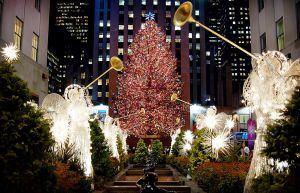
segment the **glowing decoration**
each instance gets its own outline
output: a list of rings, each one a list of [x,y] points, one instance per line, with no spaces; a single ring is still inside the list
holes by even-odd
[[[183,139],[184,143],[183,148],[183,153],[185,153],[185,154],[190,150],[192,146],[191,146],[193,142],[194,138],[194,136],[192,132],[193,131],[187,130],[184,132]]]
[[[230,119],[230,116],[224,113],[218,113],[217,115],[217,110],[215,106],[213,106],[208,108],[206,114],[201,114],[196,117],[196,126],[199,130],[204,128],[208,128],[210,130],[219,130],[224,128],[226,119],[227,120]]]
[[[194,136],[191,130],[187,130],[186,132],[185,130],[184,136],[183,140],[184,138],[184,142],[185,141],[188,143],[192,144],[194,137]]]
[[[256,121],[252,119],[249,119],[247,122],[248,138],[248,146],[250,150],[253,150],[254,145],[254,141],[256,137],[255,131],[256,125]]]
[[[151,12],[149,12],[146,14],[145,15],[146,18],[144,18],[148,21],[149,20],[155,20],[155,14]]]
[[[173,147],[174,143],[175,143],[176,139],[180,133],[181,131],[181,129],[177,129],[176,131],[171,134],[171,146],[169,147]],[[171,155],[171,150],[170,153]]]
[[[187,151],[191,150],[191,144],[189,143],[185,143],[183,147],[183,150],[186,154]]]
[[[53,123],[51,130],[53,136],[58,145],[65,142],[68,138],[70,143],[74,144],[75,147],[78,152],[78,156],[81,163],[84,169],[85,176],[91,176],[92,174],[91,156],[90,149],[90,139],[89,116],[90,108],[92,104],[88,96],[88,93],[79,85],[74,84],[69,86],[65,89],[64,98],[61,96],[55,93],[47,95],[43,101],[42,107],[46,112],[46,117],[51,119]]]
[[[205,142],[203,143],[207,146],[211,146],[212,152],[212,153],[216,155],[217,159],[219,156],[219,154],[220,152],[224,154],[228,153],[228,149],[229,150],[231,146],[230,139],[231,136],[229,131],[226,131],[225,129],[222,131],[218,131],[214,134],[211,135],[213,136],[206,136],[204,139]]]
[[[117,136],[119,135],[123,145],[123,149],[124,153],[127,153],[126,146],[126,140],[127,136],[126,132],[120,129],[119,121],[116,119],[111,118],[110,116],[106,116],[104,122],[100,122],[100,127],[102,130],[104,134],[105,138],[112,153],[112,156],[118,159],[119,161],[119,155],[117,147]]]
[[[5,60],[10,63],[11,62],[12,62],[18,59],[19,57],[18,51],[19,53],[19,51],[17,47],[13,44],[8,44],[10,45],[6,45],[6,47],[2,48],[2,51],[1,52]]]
[[[252,179],[257,177],[265,171],[269,171],[268,161],[266,157],[261,154],[261,150],[266,146],[263,136],[266,132],[267,124],[271,123],[275,119],[281,119],[281,114],[280,110],[284,109],[286,101],[290,99],[292,94],[294,91],[300,76],[300,61],[299,59],[295,61],[289,60],[280,52],[276,51],[268,51],[267,53],[257,54],[257,60],[252,62],[252,71],[244,84],[243,95],[247,106],[251,107],[255,112],[257,119],[257,124],[256,137],[252,161],[250,167],[246,180],[244,192],[248,193],[250,190]]]
[[[166,37],[162,30],[157,25],[154,20],[144,22],[144,29],[140,29],[129,48],[128,59],[124,69],[124,73],[119,77],[118,82],[119,88],[115,103],[116,110],[120,118],[120,126],[127,131],[129,135],[133,135],[139,137],[145,135],[168,135],[177,129],[182,127],[184,123],[183,114],[186,110],[182,104],[171,102],[170,97],[173,93],[177,93],[178,98],[181,94],[181,86],[180,79],[176,71],[176,59],[170,50],[170,46],[166,41]],[[138,113],[143,108],[146,113]]]
[[[227,119],[225,123],[225,128],[231,129],[235,126],[235,122],[231,119]]]

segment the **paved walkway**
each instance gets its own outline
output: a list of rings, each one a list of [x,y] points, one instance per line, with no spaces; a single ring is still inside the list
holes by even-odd
[[[190,180],[186,180],[188,179],[186,177],[181,175],[181,173],[180,173],[174,168],[168,165],[167,166],[168,168],[172,170],[174,176],[178,176],[181,181],[184,181],[186,186],[190,186],[191,188],[191,193],[207,193],[201,189],[197,184],[197,183],[194,182]]]

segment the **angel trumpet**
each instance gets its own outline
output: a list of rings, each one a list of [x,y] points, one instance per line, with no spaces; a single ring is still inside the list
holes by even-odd
[[[114,56],[110,59],[110,63],[111,67],[99,76],[86,86],[85,87],[84,89],[86,89],[93,84],[99,79],[112,69],[116,70],[117,71],[122,71],[124,67],[122,60],[116,56]]]
[[[195,20],[192,16],[193,6],[191,2],[187,1],[185,3],[181,4],[179,8],[176,11],[173,20],[174,25],[177,26],[181,27],[182,26],[187,22],[189,22],[196,23],[202,27],[206,30],[210,32],[223,40],[228,43],[245,53],[250,56],[254,59],[257,60],[257,57],[255,56],[251,53],[241,47],[223,36],[209,28],[203,24]]]

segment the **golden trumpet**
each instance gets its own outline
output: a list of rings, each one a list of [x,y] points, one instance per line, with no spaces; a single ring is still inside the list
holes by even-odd
[[[223,40],[228,43],[245,53],[250,56],[254,59],[257,60],[258,58],[254,55],[241,47],[230,40],[226,38],[218,33],[209,28],[200,22],[196,21],[192,16],[193,6],[191,2],[187,1],[185,3],[181,4],[179,8],[176,11],[173,20],[174,25],[177,26],[181,27],[182,26],[187,22],[191,22],[196,23],[202,27],[206,30],[210,32]]]
[[[173,93],[170,98],[171,102],[179,101],[189,105],[192,105],[190,103],[180,99],[179,98],[177,93]]]
[[[85,87],[84,89],[86,89],[93,84],[99,79],[112,69],[116,70],[117,71],[122,71],[124,67],[122,60],[116,56],[114,56],[110,59],[110,63],[111,67],[99,76],[86,86]]]

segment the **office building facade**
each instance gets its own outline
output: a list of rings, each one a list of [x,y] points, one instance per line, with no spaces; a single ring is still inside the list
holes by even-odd
[[[249,0],[250,8],[250,15],[252,40],[252,45],[251,45],[253,53],[259,53],[264,52],[268,50],[278,50],[285,54],[289,58],[295,59],[300,58],[300,0],[287,1],[285,0],[276,0],[272,1],[262,0],[253,1]]]
[[[24,80],[27,84],[35,101],[39,104],[48,93],[48,81],[47,58],[48,36],[49,13],[50,7],[50,0],[13,0],[5,1],[1,0],[0,3],[1,24],[0,37],[0,44],[2,48],[6,44],[14,43],[20,51],[20,63],[13,64],[16,70],[17,75]]]

